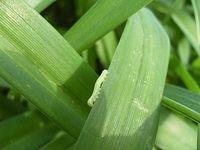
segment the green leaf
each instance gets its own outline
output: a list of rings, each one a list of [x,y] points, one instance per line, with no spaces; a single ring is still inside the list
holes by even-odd
[[[65,150],[69,147],[74,143],[75,143],[75,139],[73,138],[69,135],[61,131],[61,132],[58,133],[58,135],[56,135],[56,138],[41,148],[40,150],[54,150],[58,149],[61,150]]]
[[[173,113],[168,110],[163,108],[161,111],[160,117],[158,130],[155,143],[158,148],[165,150],[196,150],[197,148],[197,125],[193,122],[177,114]]]
[[[158,117],[158,111],[163,91],[169,57],[170,46],[168,36],[151,12],[147,9],[143,9],[129,19],[108,71],[108,74],[106,80],[102,86],[99,97],[96,102],[87,120],[75,147],[75,149],[102,149],[106,150],[115,149],[151,149],[153,146],[157,129]],[[88,141],[93,141],[89,145]]]
[[[101,63],[102,65],[103,63],[104,68],[108,68],[112,59],[113,56],[116,48],[117,46],[117,39],[114,31],[111,31],[100,40],[96,42],[96,51]]]
[[[40,12],[44,10],[46,8],[51,4],[57,0],[23,0],[27,3],[33,8],[37,11]]]
[[[185,116],[197,122],[200,122],[200,95],[194,93],[182,88],[175,86],[167,84],[165,87],[163,100],[162,103],[165,106],[180,113]]]
[[[92,91],[94,83],[97,77],[96,73],[92,70],[72,48],[56,30],[51,26],[36,12],[29,7],[22,0],[0,0],[0,59],[0,76],[2,77],[22,94],[41,111],[76,138],[78,136],[89,111],[86,102]]]
[[[187,88],[192,91],[196,93],[200,94],[200,88],[198,84],[192,76],[181,62],[180,62],[176,56],[173,56],[170,62],[170,68],[172,68],[175,72],[181,79]]]
[[[23,114],[21,114],[16,116],[0,122],[0,146],[1,148],[8,144],[15,141],[19,138],[24,136],[25,135],[29,133],[31,133],[35,131],[40,128],[41,128],[45,125],[44,120],[42,120],[38,113],[34,112],[27,112]]]
[[[20,139],[19,139],[11,144],[4,147],[4,150],[34,150],[38,149],[52,139],[58,131],[58,129],[54,126],[45,126],[47,127],[38,130],[30,134],[26,135]]]
[[[80,52],[88,48],[104,35],[122,23],[130,16],[146,5],[152,1],[153,0],[130,0],[126,1],[122,0],[98,0],[85,14],[64,36],[67,41],[71,44],[73,48],[79,52]]]

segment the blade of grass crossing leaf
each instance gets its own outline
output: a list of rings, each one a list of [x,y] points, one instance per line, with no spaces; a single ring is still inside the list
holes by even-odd
[[[53,138],[58,131],[58,129],[54,126],[45,126],[47,127],[38,130],[30,134],[26,135],[20,139],[19,139],[11,144],[3,148],[3,150],[35,150],[40,148],[41,147]]]
[[[163,101],[162,99],[162,104],[166,107],[171,109],[179,113],[180,113],[185,116],[192,120],[197,121],[195,122],[200,122],[200,97],[199,95],[182,88],[175,86],[167,84],[165,87]]]
[[[158,117],[158,110],[162,95],[169,57],[169,40],[166,33],[150,11],[146,9],[143,9],[134,16],[129,19],[111,64],[108,70],[108,74],[106,80],[103,85],[99,96],[87,120],[75,147],[75,149],[103,149],[107,150],[112,149],[152,149],[157,129]],[[89,145],[87,141],[93,141]],[[162,64],[160,61],[162,58]]]
[[[200,1],[198,0],[191,0],[192,2],[195,14],[197,28],[197,32],[198,42],[199,50],[200,48]]]
[[[80,19],[64,36],[67,41],[71,44],[73,48],[80,52],[88,48],[104,35],[125,21],[127,18],[152,1],[153,0],[131,0],[127,1],[121,0],[98,0],[87,12],[84,16],[80,18]],[[114,14],[112,15],[109,14]]]
[[[196,150],[197,148],[197,125],[193,122],[175,113],[170,112],[168,109],[164,108],[161,111],[160,117],[158,130],[155,143],[158,148],[159,146],[159,149],[172,150]]]
[[[44,10],[46,8],[51,4],[57,0],[23,0],[27,3],[33,8],[37,11],[40,12]]]
[[[97,76],[95,72],[91,69],[60,35],[40,16],[33,10],[20,0],[2,0],[0,3],[0,20],[1,18],[0,27],[0,59],[1,63],[0,70],[0,76],[1,76],[50,118],[56,122],[72,135],[76,137],[79,133],[89,110],[86,101],[92,92],[93,86]]]

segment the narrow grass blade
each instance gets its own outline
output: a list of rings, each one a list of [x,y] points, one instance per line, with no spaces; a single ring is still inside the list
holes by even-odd
[[[197,32],[198,42],[199,50],[200,48],[200,1],[198,0],[191,0],[192,2],[195,14],[197,28]]]
[[[0,122],[0,146],[1,148],[8,144],[10,144],[10,142],[13,142],[27,134],[35,131],[40,128],[41,128],[45,125],[44,120],[43,121],[36,112],[26,112],[26,113],[19,115],[16,116],[6,120]]]
[[[117,39],[114,31],[111,31],[100,40],[96,42],[96,51],[101,63],[102,65],[103,63],[104,68],[108,68],[112,59],[113,56],[116,48],[117,46]]]
[[[171,150],[196,150],[197,148],[197,125],[193,122],[177,114],[173,113],[168,110],[163,108],[161,111],[160,117],[158,130],[156,138],[156,143],[155,141],[156,146],[160,148],[160,149]]]
[[[52,139],[58,131],[58,129],[54,126],[47,126],[44,128],[42,128],[36,131],[31,133],[31,134],[26,135],[20,139],[19,139],[11,144],[3,148],[3,150],[34,150],[38,149]]]
[[[196,93],[200,94],[200,88],[198,84],[192,76],[185,67],[178,59],[176,56],[172,56],[172,58],[170,62],[170,68],[172,68],[175,72],[181,79],[187,88],[192,91]]]
[[[40,12],[44,10],[46,8],[51,4],[57,0],[23,0],[27,3],[33,8],[37,11]]]
[[[143,9],[129,19],[111,64],[108,70],[108,74],[106,80],[103,85],[100,94],[100,96],[97,100],[87,120],[75,147],[75,149],[88,149],[86,150],[101,149],[107,150],[114,149],[152,149],[157,129],[158,117],[158,110],[162,95],[169,57],[170,46],[169,45],[169,40],[165,32],[152,13],[148,9]],[[92,141],[89,145],[87,141]]]
[[[185,89],[175,86],[167,84],[165,87],[163,100],[162,103],[165,106],[173,110],[178,112],[187,117],[197,122],[200,122],[200,95],[198,95]]]
[[[73,48],[80,52],[88,48],[104,35],[125,21],[127,18],[152,1],[153,0],[130,0],[126,1],[122,0],[98,0],[87,12],[64,36],[69,43],[71,44]]]
[[[50,142],[41,148],[39,149],[42,150],[54,150],[58,149],[61,150],[65,150],[69,147],[74,143],[75,143],[75,139],[63,132],[62,132],[58,133],[58,134],[55,139]]]
[[[67,131],[71,132],[70,134],[77,137],[87,116],[89,110],[86,102],[92,91],[94,83],[97,77],[96,73],[91,69],[63,38],[60,34],[57,33],[55,29],[51,26],[36,12],[26,5],[24,1],[20,0],[1,0],[0,3],[0,63],[1,61],[0,70],[0,75],[9,83],[14,87],[39,109],[44,113],[52,120],[56,122]]]
[[[84,51],[81,53],[83,60],[85,60],[87,63],[88,64],[95,70],[96,70],[97,63],[96,65],[97,57],[97,55],[94,49],[94,47],[93,47],[89,48],[89,49]]]

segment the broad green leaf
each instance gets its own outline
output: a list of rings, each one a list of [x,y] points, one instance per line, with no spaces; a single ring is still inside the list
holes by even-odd
[[[52,139],[58,131],[58,129],[54,126],[47,126],[44,128],[42,128],[36,131],[31,133],[32,134],[25,135],[25,136],[10,144],[3,148],[3,150],[34,150],[38,149]]]
[[[51,4],[57,0],[24,0],[24,1],[37,11],[40,12],[44,10],[46,8]]]
[[[159,125],[155,143],[158,148],[165,150],[196,150],[197,148],[197,125],[193,122],[190,120],[186,119],[179,115],[171,112],[168,110],[163,108],[160,115]]]
[[[39,113],[33,112],[26,112],[26,113],[18,115],[9,119],[5,120],[0,122],[0,146],[1,148],[6,145],[11,143],[12,142],[16,141],[18,138],[22,137],[27,134],[35,131],[40,128],[44,127],[45,123],[44,122],[38,114]]]
[[[151,149],[153,146],[157,129],[158,117],[158,111],[162,95],[169,57],[169,52],[170,48],[169,44],[169,40],[165,32],[152,13],[148,9],[143,9],[129,19],[108,71],[107,78],[103,85],[99,96],[87,120],[75,147],[75,149],[85,149],[89,150],[100,149],[108,150],[113,149]],[[92,141],[89,145],[88,141]]]
[[[130,16],[146,5],[152,1],[153,0],[130,0],[126,1],[122,0],[98,0],[85,14],[84,16],[80,18],[80,19],[64,36],[66,40],[70,43],[73,48],[79,52],[80,52],[88,48],[104,35],[122,23]]]
[[[54,28],[47,23],[39,14],[26,5],[24,1],[20,0],[0,0],[0,59],[0,76],[2,77],[22,94],[41,111],[46,114],[49,118],[57,123],[72,135],[77,137],[81,129],[89,110],[86,102],[91,93],[92,93],[93,85],[97,76],[96,74],[82,59]]]
[[[169,108],[180,113],[185,116],[197,122],[200,122],[200,95],[194,93],[182,88],[175,86],[167,84],[165,87],[163,101],[162,99],[162,103],[164,106]]]
[[[199,50],[200,48],[200,1],[198,0],[191,0],[192,2],[195,14],[197,28],[197,32],[198,42]]]
[[[75,143],[75,139],[65,133],[61,131],[61,132],[58,133],[58,135],[56,135],[56,138],[47,144],[43,146],[40,150],[57,150],[55,149],[61,150],[65,150],[69,147],[74,143]]]

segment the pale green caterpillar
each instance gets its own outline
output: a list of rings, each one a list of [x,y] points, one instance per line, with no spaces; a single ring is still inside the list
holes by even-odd
[[[108,72],[107,70],[103,70],[103,71],[99,77],[96,81],[93,92],[90,98],[88,99],[87,103],[90,107],[94,107],[93,106],[100,93],[101,88],[103,83],[105,80],[107,76]]]

